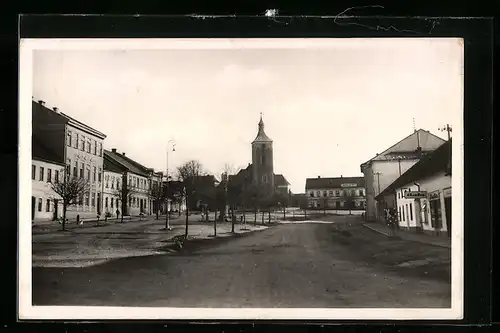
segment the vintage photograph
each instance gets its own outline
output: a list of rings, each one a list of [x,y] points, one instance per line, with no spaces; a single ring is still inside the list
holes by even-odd
[[[20,85],[19,297],[21,317],[57,319],[211,318],[226,319],[461,319],[463,306],[463,154],[463,42],[455,38],[341,38],[337,39],[279,39],[43,40],[21,40]]]

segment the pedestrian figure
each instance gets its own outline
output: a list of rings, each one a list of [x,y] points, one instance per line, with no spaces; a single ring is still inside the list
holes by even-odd
[[[80,215],[78,214],[76,217],[76,221],[77,223],[80,227],[83,226],[83,220],[80,219]]]
[[[116,210],[117,219],[119,219],[120,213],[119,209]]]

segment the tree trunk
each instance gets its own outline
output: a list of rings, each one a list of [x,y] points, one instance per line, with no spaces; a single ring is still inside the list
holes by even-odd
[[[235,220],[234,209],[234,205],[232,206],[231,215],[231,224],[232,222],[231,228],[231,232],[234,233]]]
[[[286,207],[284,204],[283,209],[283,217],[285,221],[286,218]]]
[[[257,225],[257,210],[255,207],[254,212],[254,224]]]
[[[215,217],[214,222],[214,237],[218,236],[217,235],[217,220]]]
[[[187,204],[186,206],[186,210],[185,227],[185,240],[187,240],[188,234],[188,225],[189,209]],[[168,211],[167,209],[167,213],[168,215]],[[180,213],[180,208],[179,211]]]
[[[66,217],[67,207],[67,203],[66,205],[63,201],[63,213],[62,228],[63,232],[65,229]]]
[[[271,207],[269,207],[268,214],[268,222],[270,225],[271,219]]]
[[[156,213],[156,220],[159,220],[159,211],[158,207],[159,209],[158,205],[159,207],[159,202],[157,201],[155,205]]]
[[[305,215],[305,219],[307,219],[307,208],[305,208],[304,211]]]
[[[170,221],[169,208],[168,201],[167,199],[166,207],[165,228],[165,229],[170,230],[169,219]]]
[[[261,215],[262,225],[266,224],[264,222],[264,213],[266,212],[262,211]]]

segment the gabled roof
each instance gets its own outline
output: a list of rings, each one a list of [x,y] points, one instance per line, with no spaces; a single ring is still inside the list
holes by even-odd
[[[445,173],[448,167],[451,169],[451,156],[452,140],[450,139],[433,152],[416,163],[379,194],[376,198],[380,198],[389,194],[393,191],[405,185],[418,180],[435,174],[440,172]]]
[[[146,167],[140,167],[140,164],[125,156],[116,152],[104,150],[104,158],[107,158],[113,161],[114,164],[117,164],[124,168],[128,171],[145,177],[148,177],[149,174]]]
[[[290,184],[282,174],[275,174],[274,177],[275,186],[289,186]]]
[[[306,178],[306,190],[317,189],[333,189],[342,188],[342,184],[356,184],[357,187],[365,187],[365,182],[364,177],[342,177],[324,178]]]
[[[37,160],[48,162],[56,164],[63,165],[64,167],[64,162],[62,157],[58,155],[58,154],[47,147],[34,135],[32,137],[32,159]]]
[[[427,152],[433,151],[446,141],[428,131],[421,129],[419,129],[396,143],[392,146],[388,148],[381,153],[376,155],[369,160],[361,164],[361,170],[366,165],[373,161],[382,161],[388,159],[386,155],[399,154],[408,156],[416,153],[419,144],[424,155]],[[420,157],[415,156],[416,159]]]

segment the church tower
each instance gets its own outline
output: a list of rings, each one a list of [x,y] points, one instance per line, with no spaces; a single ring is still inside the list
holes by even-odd
[[[267,190],[274,191],[274,180],[273,157],[273,141],[264,133],[264,123],[262,119],[262,113],[258,125],[258,132],[256,137],[252,144],[252,170],[253,184],[262,188],[267,188]]]

